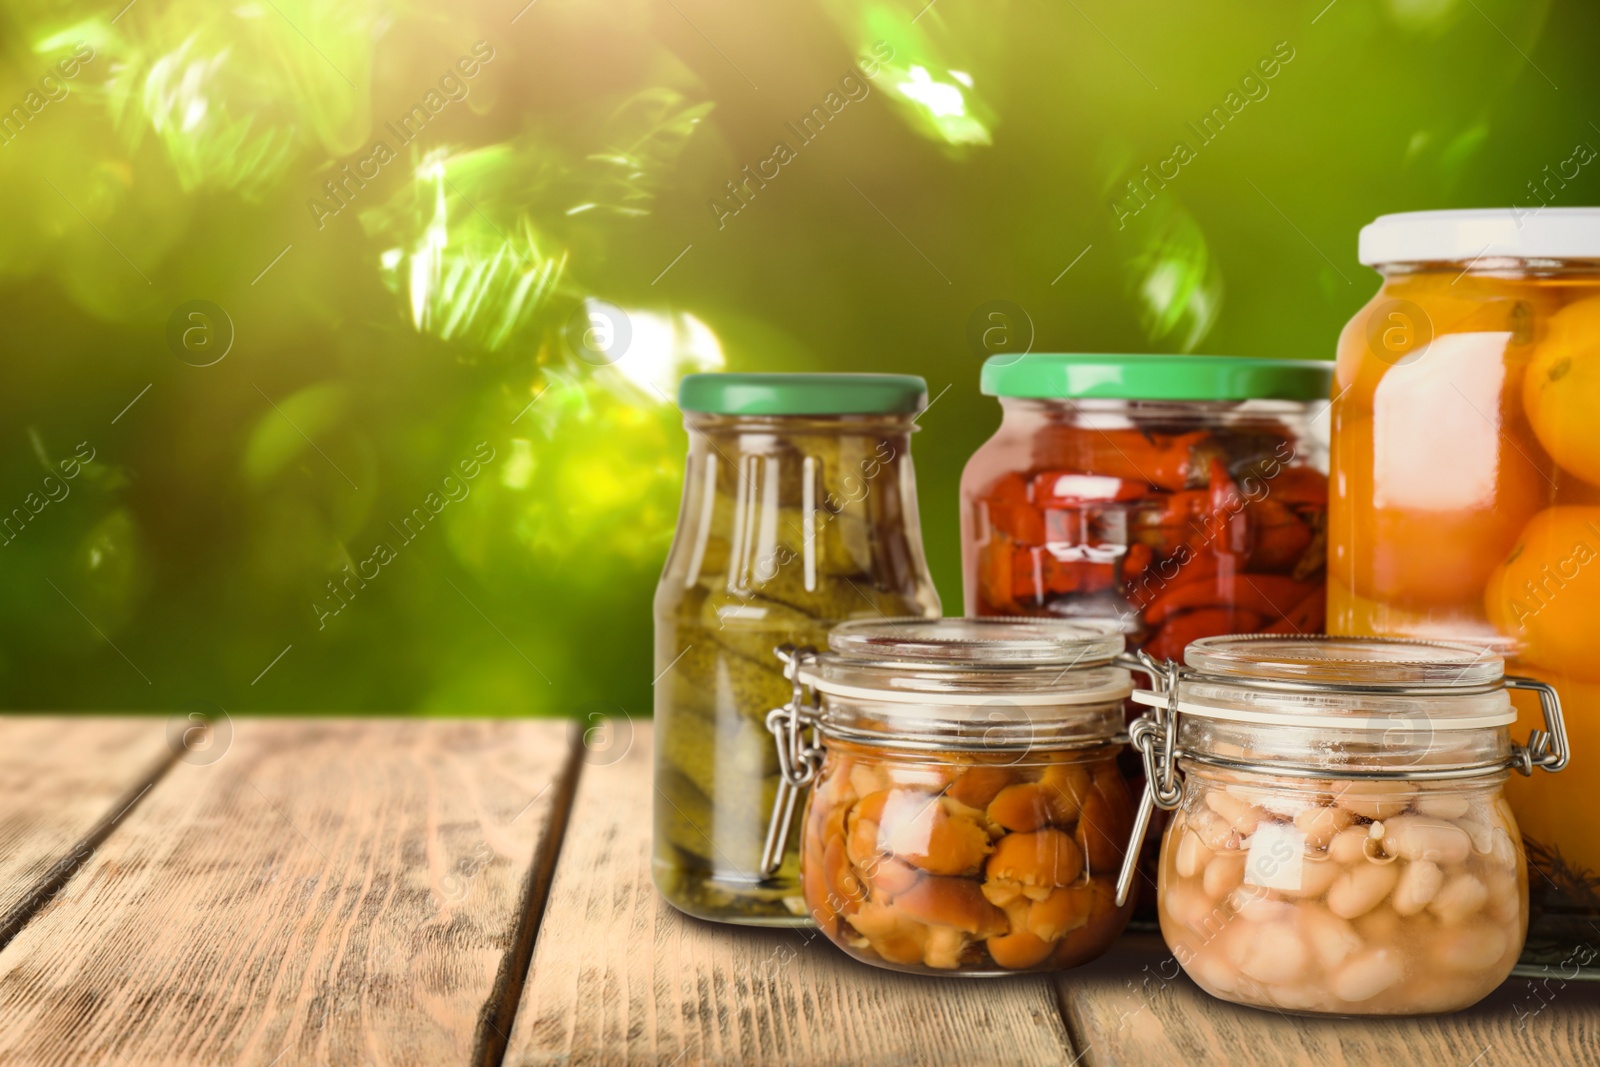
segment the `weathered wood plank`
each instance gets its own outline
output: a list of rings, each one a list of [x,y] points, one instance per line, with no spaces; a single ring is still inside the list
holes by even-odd
[[[1066,1016],[1088,1065],[1225,1062],[1237,1067],[1316,1064],[1320,1067],[1369,1067],[1374,1064],[1414,1067],[1489,1067],[1508,1064],[1600,1064],[1600,986],[1562,981],[1555,971],[1534,990],[1526,978],[1513,978],[1474,1009],[1452,1015],[1410,1019],[1334,1020],[1300,1017],[1230,1005],[1207,996],[1182,974],[1156,934],[1127,936],[1107,957],[1059,979]]]
[[[564,722],[236,720],[229,751],[210,766],[179,762],[61,892],[0,955],[0,1062],[26,1064],[98,1062],[169,1064],[465,1064],[472,1055],[478,1020],[492,996],[539,860],[549,861],[548,826],[573,765],[571,733]]]
[[[766,931],[711,924],[684,917],[660,899],[650,882],[651,736],[648,726],[636,723],[634,743],[624,758],[607,766],[585,766],[505,1064],[793,1064],[1066,1064],[1073,1058],[1052,987],[1048,979],[977,981],[913,977],[886,972],[852,961],[813,931]]]
[[[0,833],[0,946],[27,919],[40,895],[70,875],[104,833],[136,802],[173,757],[166,740],[165,720],[147,717],[74,717],[31,715],[0,716]]]

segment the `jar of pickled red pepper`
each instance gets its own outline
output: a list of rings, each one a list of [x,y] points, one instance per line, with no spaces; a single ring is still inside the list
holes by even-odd
[[[1423,212],[1385,216],[1361,230],[1359,258],[1382,276],[1382,286],[1340,335],[1332,421],[1333,492],[1329,520],[1329,631],[1344,634],[1375,634],[1494,643],[1519,671],[1553,683],[1561,694],[1582,767],[1600,741],[1600,666],[1594,621],[1600,612],[1600,297],[1600,208]],[[1535,869],[1532,953],[1549,946],[1558,958],[1600,918],[1600,815],[1579,774],[1539,787],[1513,780],[1507,789]]]
[[[924,559],[910,446],[916,418],[927,402],[921,377],[872,374],[729,374],[691,374],[682,381],[679,398],[690,440],[679,525],[655,596],[655,824],[653,869],[656,886],[674,907],[701,918],[760,925],[797,925],[809,923],[799,884],[798,857],[790,853],[770,870],[762,870],[762,845],[780,779],[765,715],[788,701],[791,687],[773,650],[784,643],[821,645],[832,625],[848,619],[940,615],[940,603]]]
[[[804,813],[801,862],[806,906],[827,937],[858,960],[894,970],[971,976],[1057,970],[1101,955],[1125,926],[1132,907],[1115,904],[1115,885],[1131,825],[1131,798],[1115,757],[1125,746],[1123,700],[1133,689],[1128,671],[1112,663],[1124,647],[1114,624],[1010,619],[900,619],[847,623],[830,632],[827,652],[789,651],[794,700],[769,719],[787,782],[795,788],[813,785]],[[780,852],[794,793],[775,812],[770,850]]]
[[[1179,965],[1206,991],[1227,1001],[1290,1012],[1335,1015],[1408,1015],[1456,1011],[1479,1001],[1510,974],[1524,942],[1529,881],[1514,816],[1502,793],[1510,772],[1559,771],[1567,764],[1568,746],[1555,690],[1538,680],[1505,676],[1503,659],[1486,646],[1401,640],[1253,635],[1201,639],[1186,650],[1187,669],[1149,663],[1161,684],[1134,697],[1154,710],[1132,728],[1149,773],[1138,824],[1156,804],[1173,811],[1162,845],[1157,894],[1161,930]],[[1544,728],[1532,730],[1525,745],[1513,743],[1508,728],[1518,719],[1507,689],[1533,690],[1544,709]]]
[[[1324,614],[1326,448],[1321,437],[1331,365],[1307,361],[1171,355],[1028,354],[992,356],[982,370],[982,391],[1000,398],[1004,416],[998,431],[969,460],[960,483],[965,602],[967,614],[1120,618],[1135,646],[1161,659],[1180,657],[1189,640],[1215,634],[1256,631],[1321,633]]]

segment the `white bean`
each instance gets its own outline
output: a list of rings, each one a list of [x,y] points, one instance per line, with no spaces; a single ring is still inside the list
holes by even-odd
[[[1333,975],[1330,983],[1333,993],[1342,1000],[1353,1003],[1369,1000],[1391,987],[1401,978],[1404,968],[1398,951],[1388,947],[1377,947],[1365,951],[1351,959]]]
[[[1327,848],[1338,833],[1351,825],[1355,816],[1350,812],[1337,806],[1317,806],[1301,809],[1294,817],[1294,824],[1306,837],[1307,842],[1318,848]]]
[[[1416,811],[1423,815],[1446,819],[1458,819],[1467,814],[1471,807],[1469,799],[1459,794],[1444,792],[1430,792],[1418,798],[1415,804]]]
[[[1181,833],[1176,849],[1175,868],[1179,875],[1186,878],[1198,875],[1206,866],[1213,854],[1192,830],[1184,829]]]
[[[1163,906],[1166,912],[1174,921],[1205,938],[1212,936],[1230,921],[1230,917],[1226,909],[1196,889],[1174,885],[1166,887],[1163,897]]]
[[[1228,947],[1233,951],[1233,961],[1244,975],[1258,982],[1271,986],[1276,986],[1297,980],[1308,965],[1308,954],[1305,944],[1292,922],[1274,922],[1242,936],[1236,934],[1230,938]]]
[[[1444,876],[1439,866],[1430,860],[1418,859],[1406,864],[1394,891],[1391,904],[1395,911],[1403,916],[1415,915],[1435,899],[1443,884]]]
[[[1377,945],[1392,945],[1400,942],[1403,929],[1419,929],[1416,924],[1431,922],[1429,917],[1413,917],[1409,920],[1403,920],[1391,907],[1379,906],[1354,920],[1357,931],[1366,943]],[[1407,927],[1408,922],[1413,925]]]
[[[1297,905],[1273,897],[1264,889],[1241,886],[1228,897],[1228,904],[1234,914],[1253,924],[1261,924],[1287,921],[1293,918]]]
[[[1182,964],[1203,988],[1226,999],[1289,1011],[1342,1014],[1399,1014],[1457,1010],[1481,999],[1510,972],[1528,915],[1524,861],[1505,799],[1491,790],[1464,790],[1457,781],[1337,780],[1284,787],[1230,779],[1201,791],[1201,801],[1175,821],[1165,868],[1162,920]],[[1179,928],[1195,932],[1187,944]]]
[[[1242,834],[1252,834],[1263,817],[1262,812],[1249,802],[1227,792],[1213,789],[1207,793],[1205,798],[1207,805],[1237,831]]]
[[[1492,830],[1490,847],[1486,851],[1491,860],[1505,869],[1510,870],[1516,868],[1519,848],[1510,835],[1503,829],[1497,827]]]
[[[1427,860],[1446,865],[1457,865],[1465,862],[1472,850],[1471,840],[1465,831],[1452,823],[1422,816],[1407,815],[1385,820],[1382,842],[1386,852],[1410,860]]]
[[[1367,826],[1352,826],[1336,834],[1328,848],[1329,857],[1336,862],[1344,864],[1352,864],[1366,859],[1366,847],[1369,836]]]
[[[1235,991],[1239,984],[1239,975],[1234,966],[1225,959],[1220,951],[1209,950],[1202,952],[1192,959],[1186,968],[1191,976],[1204,988],[1213,993],[1227,993]]]
[[[1348,958],[1363,947],[1363,942],[1350,922],[1336,916],[1320,905],[1308,904],[1300,906],[1298,919],[1320,966],[1325,970],[1334,970]]]
[[[1400,783],[1363,780],[1352,780],[1334,783],[1333,790],[1336,804],[1357,815],[1371,819],[1386,819],[1400,814],[1408,808],[1411,800],[1407,787]]]
[[[1280,890],[1287,896],[1298,899],[1310,899],[1319,897],[1326,892],[1341,872],[1340,865],[1328,859],[1313,859],[1303,856],[1297,858],[1300,865],[1299,888],[1292,890],[1286,889]]]
[[[1467,833],[1472,842],[1474,851],[1479,854],[1486,854],[1491,851],[1493,844],[1493,827],[1483,822],[1473,819],[1462,819],[1455,824]]]
[[[1352,919],[1364,914],[1380,904],[1395,886],[1400,873],[1395,864],[1380,865],[1369,863],[1350,867],[1337,877],[1328,891],[1327,900],[1329,909],[1340,918]]]
[[[1497,921],[1510,924],[1519,928],[1525,925],[1526,920],[1522,910],[1522,890],[1517,873],[1513,870],[1491,867],[1484,872],[1484,881],[1489,893],[1488,914]]]
[[[1464,972],[1480,972],[1492,967],[1506,954],[1511,938],[1498,926],[1486,923],[1477,923],[1469,926],[1443,931],[1435,946],[1437,959],[1446,967]]]
[[[1488,899],[1488,890],[1484,883],[1470,873],[1462,872],[1449,879],[1429,905],[1430,910],[1444,922],[1452,924],[1459,923],[1482,908]]]
[[[1239,839],[1238,834],[1228,822],[1210,809],[1198,809],[1188,815],[1188,828],[1195,832],[1205,846],[1214,853],[1237,848]]]
[[[1244,853],[1229,853],[1214,856],[1205,868],[1202,883],[1204,891],[1213,899],[1220,899],[1242,882],[1246,859]]]

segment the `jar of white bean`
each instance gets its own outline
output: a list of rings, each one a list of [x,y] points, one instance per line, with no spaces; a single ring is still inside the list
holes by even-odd
[[[1188,645],[1186,666],[1146,664],[1158,685],[1133,697],[1152,709],[1130,731],[1145,758],[1149,781],[1135,830],[1140,836],[1155,805],[1173,811],[1162,845],[1157,891],[1161,930],[1178,963],[1204,990],[1224,1000],[1288,1012],[1321,1015],[1414,1015],[1462,1010],[1480,1000],[1512,973],[1527,927],[1527,870],[1517,827],[1501,788],[1511,771],[1561,770],[1569,752],[1555,692],[1541,682],[1505,676],[1503,660],[1495,649],[1445,642],[1256,635],[1207,638]],[[1512,687],[1538,690],[1546,722],[1522,744],[1512,742]]]

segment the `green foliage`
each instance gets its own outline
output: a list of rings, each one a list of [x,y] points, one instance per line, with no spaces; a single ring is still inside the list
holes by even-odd
[[[114,72],[107,83],[108,105],[130,147],[151,133],[159,139],[184,190],[228,189],[254,201],[279,185],[298,155],[313,148],[340,155],[358,148],[369,124],[370,44],[380,16],[371,0],[263,0],[230,5],[190,2],[170,3],[152,13],[131,11],[121,24],[125,32],[105,41]]]
[[[136,4],[0,0],[0,297],[7,376],[0,412],[0,697],[9,707],[289,709],[561,714],[598,699],[643,715],[651,703],[651,597],[675,523],[686,442],[671,397],[683,373],[710,368],[921,372],[936,396],[915,445],[928,551],[949,611],[960,609],[955,493],[962,464],[999,420],[965,340],[968,316],[998,298],[1027,311],[1039,350],[1199,350],[1260,355],[1331,355],[1339,328],[1376,284],[1354,261],[1356,229],[1382,211],[1531,202],[1536,188],[1566,205],[1600,200],[1600,167],[1549,183],[1579,141],[1598,145],[1593,5],[1445,0],[1130,5],[837,0],[782,6],[651,0],[425,5],[399,0],[140,0]],[[168,319],[195,299],[224,309],[228,355],[209,366],[168,342]],[[1190,129],[1282,43],[1296,55],[1213,140]],[[598,359],[573,343],[607,306],[626,315],[627,350]],[[1194,149],[1176,177],[1148,179],[1182,140]],[[821,107],[826,128],[803,137],[789,124]]]
[[[1132,229],[1125,257],[1128,290],[1140,309],[1140,324],[1152,350],[1195,351],[1215,324],[1223,301],[1223,283],[1219,268],[1194,217],[1171,200],[1158,202],[1151,210],[1152,217]]]

